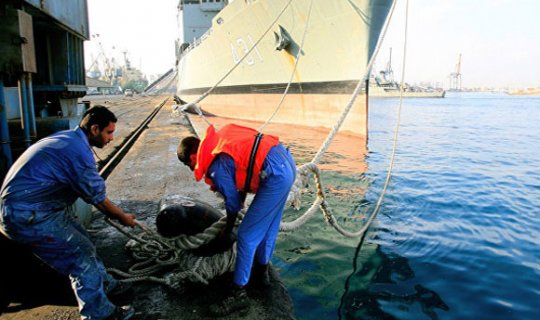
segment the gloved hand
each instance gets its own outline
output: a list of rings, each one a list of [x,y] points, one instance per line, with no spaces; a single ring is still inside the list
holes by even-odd
[[[226,232],[223,229],[218,236],[212,240],[205,246],[206,248],[205,252],[210,254],[210,255],[222,253],[230,249],[236,240],[236,236],[234,232]]]
[[[236,220],[238,212],[227,212],[227,217],[226,226],[220,232],[208,245],[216,253],[221,253],[229,250],[236,240],[236,235],[233,231],[234,224]]]
[[[211,255],[222,253],[230,249],[236,240],[237,239],[236,235],[233,231],[234,224],[237,216],[237,212],[227,212],[227,219],[225,228],[223,228],[215,238],[205,245],[195,251],[197,255],[206,256],[213,256]]]
[[[237,238],[235,233],[231,231],[232,232],[224,232],[221,234],[220,234],[218,238],[220,243],[222,243],[224,247],[229,248],[236,242]]]

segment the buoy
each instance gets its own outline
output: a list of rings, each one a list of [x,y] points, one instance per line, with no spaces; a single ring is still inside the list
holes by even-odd
[[[175,237],[183,234],[188,235],[192,235],[200,233],[224,216],[221,212],[209,205],[203,202],[185,198],[178,203],[170,204],[164,204],[161,208],[156,218],[156,224],[158,233],[165,237]]]

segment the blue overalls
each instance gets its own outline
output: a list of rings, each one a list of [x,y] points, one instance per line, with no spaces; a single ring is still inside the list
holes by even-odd
[[[73,289],[76,295],[82,319],[104,319],[112,313],[115,307],[106,296],[106,292],[115,287],[117,283],[106,271],[102,262],[97,256],[95,247],[83,226],[66,210],[79,197],[92,204],[97,204],[106,200],[105,184],[97,171],[94,158],[86,137],[81,129],[63,131],[43,139],[32,146],[17,160],[8,173],[1,191],[0,214],[0,231],[12,240],[28,245],[35,255],[62,274],[69,275]]]
[[[289,192],[294,182],[296,174],[296,166],[290,152],[283,145],[279,144],[269,150],[262,167],[259,188],[238,230],[237,241],[237,256],[233,282],[241,287],[248,283],[254,258],[259,264],[266,265],[272,257],[279,229],[281,219]],[[238,212],[241,208],[240,196],[237,190],[235,180],[235,166],[234,161],[229,155],[221,153],[215,158],[208,171],[208,175],[212,180],[215,187],[225,198],[226,211],[231,212]]]

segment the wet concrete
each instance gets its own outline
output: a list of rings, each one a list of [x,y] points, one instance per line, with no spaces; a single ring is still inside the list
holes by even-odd
[[[219,208],[222,204],[220,199],[213,194],[204,183],[195,181],[191,172],[176,159],[176,146],[183,137],[192,134],[189,124],[182,116],[171,116],[172,98],[163,108],[118,166],[107,179],[107,188],[109,197],[126,211],[135,214],[139,220],[148,225],[154,225],[156,215],[162,202],[174,202],[176,195],[186,196],[197,199]],[[225,298],[231,278],[229,272],[213,280],[209,285],[195,284],[186,284],[179,290],[173,290],[159,284],[148,282],[136,282],[132,293],[116,303],[120,304],[131,303],[137,311],[135,319],[209,319],[208,306]],[[249,289],[248,293],[252,302],[251,308],[247,311],[235,313],[221,319],[294,319],[294,313],[291,299],[276,272],[272,270],[271,275],[272,285],[264,290]],[[98,251],[106,266],[126,270],[134,262],[124,247],[128,239],[114,228],[104,222],[102,213],[96,213],[89,229],[95,240]],[[92,103],[106,105],[117,114],[119,120],[116,138],[113,145],[99,151],[98,156],[104,158],[119,144],[124,136],[147,116],[154,107],[159,104],[161,98],[123,99],[111,99],[102,100],[96,99]],[[43,299],[27,303],[13,301],[5,311],[0,315],[0,319],[79,319],[72,295],[68,293],[58,302],[53,303]],[[57,281],[54,286],[66,288],[66,282]],[[39,284],[25,290],[33,291]],[[131,232],[141,232],[137,228]]]

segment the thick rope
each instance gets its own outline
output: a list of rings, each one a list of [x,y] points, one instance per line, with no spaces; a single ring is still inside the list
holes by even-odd
[[[383,189],[376,206],[369,219],[359,231],[355,232],[348,232],[337,223],[325,198],[326,198],[322,184],[319,170],[317,165],[335,137],[348,114],[352,108],[357,97],[361,90],[363,84],[369,75],[374,62],[377,56],[384,38],[388,29],[388,25],[395,8],[395,3],[394,1],[390,13],[373,55],[366,69],[366,73],[363,78],[359,81],[347,105],[340,116],[336,124],[328,135],[321,147],[310,163],[300,166],[297,171],[297,177],[288,198],[288,202],[294,207],[298,208],[301,201],[301,192],[304,186],[307,186],[311,174],[314,174],[317,191],[317,196],[312,205],[306,212],[294,221],[281,223],[280,230],[285,231],[295,230],[305,223],[314,213],[317,206],[319,206],[326,221],[336,229],[341,234],[348,237],[358,237],[364,234],[373,220],[379,209],[378,209],[386,191],[386,187]],[[392,158],[393,159],[397,142],[397,135],[394,136],[394,148]],[[388,171],[389,175],[387,180],[389,183],[389,178],[393,164],[393,160]],[[399,126],[399,117],[396,126],[396,133]],[[401,108],[402,95],[401,95],[399,113]]]
[[[128,279],[125,281],[137,281],[148,280],[166,284],[171,286],[185,279],[204,283],[215,276],[231,270],[234,266],[235,248],[222,254],[207,258],[198,258],[189,266],[196,266],[189,270],[175,273],[163,279],[151,276],[150,275],[160,271],[169,266],[175,265],[186,259],[180,259],[189,257],[185,250],[195,249],[207,243],[216,237],[220,230],[224,229],[226,222],[225,216],[202,233],[191,236],[180,236],[173,239],[165,239],[152,230],[139,223],[136,224],[144,230],[144,236],[135,236],[123,231],[120,225],[108,219],[106,221],[122,233],[132,239],[131,248],[134,258],[140,261],[132,266],[128,272],[112,269],[110,271]],[[204,115],[198,103],[204,99],[236,69],[255,48],[281,17],[293,0],[290,0],[254,44],[232,68],[211,88],[194,101],[183,106],[182,110],[193,108],[210,126],[211,124]],[[239,221],[244,216],[241,212]]]
[[[126,246],[132,253],[133,258],[137,261],[127,271],[111,268],[106,270],[121,277],[124,282],[149,281],[157,282],[178,289],[185,281],[202,283],[207,284],[210,279],[229,271],[233,271],[236,257],[236,245],[229,250],[222,253],[207,257],[199,257],[192,254],[188,250],[196,248],[216,237],[220,230],[220,225],[224,226],[223,219],[213,225],[197,236],[203,240],[178,240],[182,238],[193,238],[182,236],[175,238],[166,238],[136,220],[136,225],[144,231],[138,236],[125,231],[120,224],[107,218],[106,222],[131,239]],[[161,277],[154,275],[168,270],[174,270]],[[194,242],[201,243],[197,247]],[[240,220],[244,215],[240,214]]]
[[[351,96],[349,101],[332,129],[311,162],[298,167],[296,180],[288,197],[287,203],[299,209],[301,201],[301,192],[304,186],[307,186],[312,173],[316,182],[317,196],[310,208],[298,218],[294,221],[281,223],[280,230],[285,231],[295,230],[304,224],[314,215],[318,208],[320,208],[325,219],[330,224],[341,234],[348,237],[357,237],[363,235],[373,220],[378,211],[383,198],[386,191],[386,187],[383,189],[376,206],[365,225],[358,232],[348,232],[337,223],[327,202],[320,175],[320,171],[317,166],[341,127],[362,89],[362,85],[364,84],[370,73],[374,62],[377,56],[388,29],[388,25],[394,12],[396,3],[394,1],[381,36],[377,44],[374,52],[367,66],[364,76],[360,79]],[[275,115],[280,107],[292,80],[292,77],[282,98],[282,99],[271,117]],[[394,155],[397,141],[397,134],[394,139]],[[392,161],[388,172],[391,176]],[[271,119],[269,119],[261,128],[265,127]],[[202,117],[202,112],[199,107],[198,112]],[[307,29],[307,27],[304,32],[303,43]],[[396,126],[399,127],[399,120]]]
[[[162,237],[154,231],[137,222],[137,225],[143,229],[143,235],[135,236],[123,231],[120,225],[108,219],[107,222],[132,239],[131,249],[135,258],[140,261],[132,266],[128,272],[113,269],[109,270],[127,279],[122,281],[154,281],[178,289],[184,281],[207,283],[209,279],[234,269],[236,253],[236,246],[221,254],[210,257],[197,257],[191,254],[187,250],[197,248],[213,239],[225,225],[226,221],[225,216],[202,233],[192,236],[185,236],[169,239]],[[298,205],[300,191],[307,183],[310,175],[313,174],[317,188],[317,196],[311,207],[301,216],[294,221],[281,223],[280,230],[285,231],[295,230],[308,221],[316,212],[320,208],[327,222],[343,235],[349,237],[359,237],[365,233],[378,212],[389,183],[395,156],[402,103],[406,56],[403,57],[403,67],[397,123],[395,131],[392,155],[386,180],[381,194],[373,211],[368,220],[358,232],[348,232],[339,225],[326,201],[319,170],[317,165],[341,126],[352,106],[361,89],[362,84],[368,76],[386,33],[389,21],[394,11],[395,1],[380,40],[366,70],[366,75],[360,80],[340,118],[312,161],[298,168],[297,178],[289,196],[288,202]],[[151,275],[174,266],[177,271],[172,272],[161,278]],[[404,51],[406,53],[408,13],[408,0],[406,6],[405,36]]]

